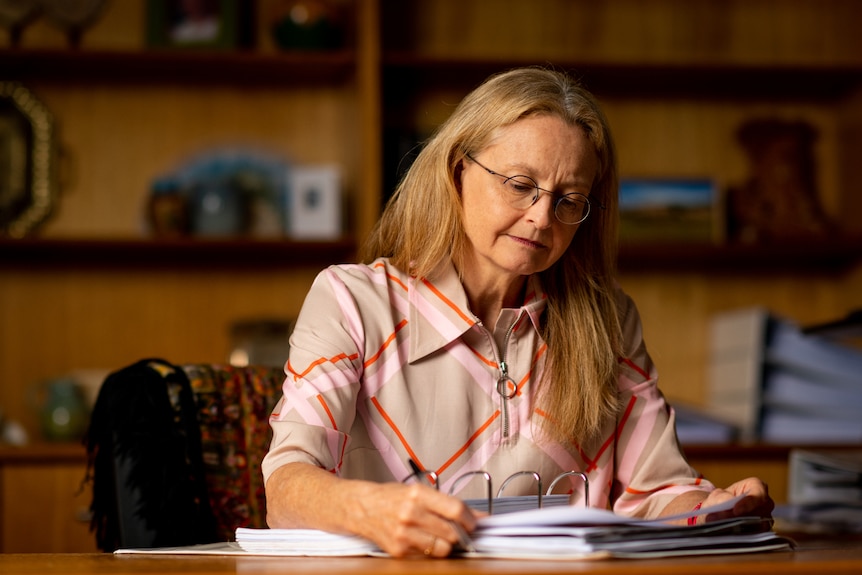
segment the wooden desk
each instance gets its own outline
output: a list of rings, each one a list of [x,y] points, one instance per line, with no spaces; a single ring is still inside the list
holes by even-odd
[[[241,573],[342,574],[376,575],[381,574],[439,575],[502,574],[549,574],[594,573],[605,575],[683,575],[776,574],[859,575],[862,571],[862,545],[833,544],[826,548],[804,548],[794,552],[782,552],[644,560],[610,560],[575,562],[456,559],[448,560],[357,558],[285,558],[269,557],[116,555],[106,554],[0,554],[0,573],[10,575],[98,573],[108,575],[129,575],[145,573],[176,574],[184,573],[199,574]]]

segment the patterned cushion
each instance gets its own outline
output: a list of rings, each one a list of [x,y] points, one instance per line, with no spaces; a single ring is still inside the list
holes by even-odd
[[[283,369],[257,366],[241,367],[212,364],[190,364],[181,366],[189,378],[196,402],[201,433],[203,462],[210,502],[222,541],[233,540],[236,527],[266,527],[265,495],[260,465],[272,439],[268,418],[281,394],[284,375]]]

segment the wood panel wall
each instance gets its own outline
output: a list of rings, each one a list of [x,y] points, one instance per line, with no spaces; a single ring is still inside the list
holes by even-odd
[[[344,164],[351,194],[382,179],[380,172],[352,143],[360,126],[381,125],[378,109],[357,103],[357,87],[244,90],[244,86],[205,88],[167,85],[132,87],[107,83],[61,85],[48,78],[32,87],[57,116],[63,159],[63,190],[57,212],[41,233],[48,237],[135,236],[142,234],[142,208],[152,179],[185,157],[207,147],[238,143],[259,145],[303,162],[334,161]],[[862,60],[862,38],[854,28],[862,18],[862,3],[842,0],[615,0],[608,2],[547,0],[419,0],[409,3],[382,1],[381,11],[414,10],[400,34],[381,38],[382,48],[453,57],[530,58],[543,62],[559,58],[636,64],[647,62],[758,65],[859,65]],[[114,369],[144,356],[159,355],[175,361],[218,361],[227,358],[229,323],[246,316],[294,316],[317,269],[236,271],[122,269],[0,270],[0,408],[36,431],[27,391],[44,379],[82,368]],[[646,99],[615,96],[604,102],[617,138],[623,172],[629,175],[709,175],[727,182],[738,181],[746,172],[745,159],[733,144],[733,129],[742,119],[761,112],[804,117],[819,127],[818,182],[826,209],[844,225],[861,229],[858,159],[862,156],[862,114],[858,95],[840,102],[746,101],[742,85],[739,99]],[[698,404],[704,401],[708,322],[712,313],[741,306],[763,305],[802,323],[827,321],[862,306],[862,268],[830,272],[713,273],[707,269],[626,273],[621,282],[641,308],[649,348],[660,368],[662,387],[671,399]],[[144,0],[110,2],[103,17],[84,37],[82,49],[138,50],[143,46]],[[415,123],[433,125],[448,113],[459,95],[442,86],[419,101]],[[40,20],[24,31],[23,48],[56,48],[64,46],[63,35]],[[357,81],[364,98],[374,100],[380,87],[370,77],[380,46],[369,39]],[[375,206],[357,195],[350,201],[370,220]],[[377,26],[374,9],[362,11],[363,26]],[[276,0],[262,0],[261,19],[273,9]],[[274,49],[264,34],[262,51]]]

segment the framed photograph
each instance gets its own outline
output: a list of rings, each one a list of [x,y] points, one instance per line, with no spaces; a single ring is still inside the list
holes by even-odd
[[[342,236],[342,217],[341,172],[336,165],[321,165],[319,166],[295,166],[289,169],[288,180],[287,217],[287,233],[291,238],[304,240],[336,240]]]
[[[15,82],[0,82],[0,234],[18,238],[24,236],[44,221],[52,210],[55,196],[54,165],[54,124],[53,117],[42,103],[25,87]]]
[[[718,188],[713,179],[622,179],[620,183],[620,238],[623,243],[645,242],[668,243],[686,242],[717,243],[721,241],[722,224]]]
[[[240,43],[241,28],[240,7],[241,0],[147,0],[147,36],[149,46],[160,48],[202,48],[229,49],[238,47]]]

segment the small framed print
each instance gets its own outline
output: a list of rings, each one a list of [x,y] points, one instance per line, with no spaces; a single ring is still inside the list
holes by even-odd
[[[716,182],[709,178],[675,179],[654,178],[650,179],[622,179],[620,183],[620,240],[625,243],[648,241],[678,243],[719,243],[721,239],[722,219],[719,213],[719,194]]]
[[[336,240],[342,236],[342,218],[341,177],[339,167],[332,165],[290,167],[288,177],[287,235],[295,239],[308,240]]]
[[[53,117],[44,105],[25,87],[15,82],[0,82],[0,234],[18,238],[25,236],[45,220],[52,210],[55,196],[54,164],[54,124]]]
[[[204,48],[229,49],[238,47],[241,43],[242,27],[247,23],[240,17],[246,11],[241,8],[241,0],[148,0],[147,25],[147,35],[149,46],[159,48]]]

